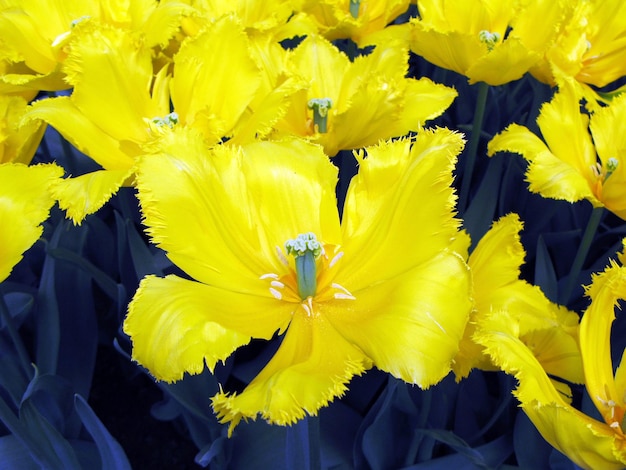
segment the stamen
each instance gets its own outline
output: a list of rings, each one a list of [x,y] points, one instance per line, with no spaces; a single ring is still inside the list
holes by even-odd
[[[272,287],[270,287],[269,290],[270,292],[276,299],[281,300],[282,300],[282,293]]]
[[[330,286],[341,291],[334,294],[334,298],[336,299],[349,300],[356,300],[356,297],[355,297],[345,288],[339,284],[333,282]]]
[[[306,303],[304,302],[301,304],[304,309],[309,317],[312,317],[313,315],[312,297],[308,297]]]
[[[329,268],[331,268],[343,257],[344,253],[342,250],[341,252],[337,253],[332,259],[329,264]]]
[[[307,105],[309,109],[313,109],[313,119],[315,128],[317,132],[322,133],[327,133],[327,122],[328,112],[332,105],[332,100],[329,98],[314,98],[309,100]]]
[[[275,280],[274,280],[272,281],[271,281],[270,285],[274,287],[283,288],[285,287],[285,284],[279,281]]]
[[[261,275],[259,279],[263,280],[269,278],[274,279],[279,279],[279,277],[277,274],[273,273],[268,273]]]
[[[275,248],[276,248],[277,255],[282,264],[286,266],[289,266],[289,263],[287,259],[284,255],[280,247],[276,246]]]

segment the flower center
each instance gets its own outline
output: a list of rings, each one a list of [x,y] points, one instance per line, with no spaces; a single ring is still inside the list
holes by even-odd
[[[276,299],[289,302],[299,303],[308,316],[315,316],[315,303],[337,300],[355,300],[354,296],[345,287],[334,281],[335,272],[343,254],[336,245],[323,245],[312,232],[298,235],[295,239],[287,240],[284,245],[287,256],[293,255],[294,259],[292,265],[280,247],[276,247],[277,255],[281,262],[287,269],[286,274],[267,273],[260,276],[261,280],[269,281],[269,292]]]
[[[299,234],[295,239],[289,240],[285,242],[285,248],[288,255],[293,255],[295,259],[296,272],[298,293],[303,300],[315,295],[317,288],[317,271],[316,260],[322,251],[322,246],[317,240],[315,234],[311,233]]]
[[[492,51],[495,46],[499,41],[501,39],[501,35],[497,32],[492,32],[485,30],[479,31],[479,40],[486,45],[489,52]]]
[[[332,105],[332,100],[329,98],[313,98],[308,101],[307,105],[309,109],[313,110],[313,121],[316,131],[320,133],[327,133],[327,122],[328,112]]]
[[[595,189],[594,193],[597,197],[602,198],[602,188],[603,186],[618,167],[619,162],[618,158],[609,158],[604,166],[599,162],[591,166],[591,170],[596,179],[595,184]]]
[[[626,429],[626,416],[623,407],[611,399],[607,400],[602,399],[600,396],[595,397],[601,402],[604,407],[608,408],[608,410],[601,410],[606,422],[610,427],[623,433]]]

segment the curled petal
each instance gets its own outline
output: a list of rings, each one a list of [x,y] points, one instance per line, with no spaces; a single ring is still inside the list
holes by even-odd
[[[278,350],[272,359],[253,381],[239,394],[218,393],[212,400],[214,409],[223,423],[230,422],[229,435],[242,418],[254,419],[259,415],[268,422],[283,425],[289,425],[308,415],[316,415],[319,409],[325,406],[336,397],[342,396],[347,389],[347,384],[354,375],[359,375],[371,367],[371,360],[367,358],[359,348],[348,342],[335,330],[334,326],[321,316],[311,319],[301,310],[296,313]]]
[[[196,374],[201,373],[205,365],[212,371],[219,360],[223,361],[237,348],[248,343],[251,338],[270,339],[276,331],[283,331],[287,326],[293,305],[279,302],[272,298],[262,298],[224,290],[174,276],[162,278],[147,276],[142,281],[129,307],[129,312],[124,322],[124,331],[131,337],[133,344],[133,359],[148,369],[155,378],[169,382],[181,379],[184,373]]]
[[[54,187],[54,196],[59,202],[59,206],[67,212],[67,216],[76,224],[80,224],[87,215],[94,213],[106,203],[132,175],[133,168],[123,170],[100,170],[76,177],[63,179]]]

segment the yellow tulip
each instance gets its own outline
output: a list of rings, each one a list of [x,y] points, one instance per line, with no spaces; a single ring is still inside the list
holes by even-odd
[[[538,286],[534,286],[520,278],[520,269],[526,253],[521,243],[519,233],[523,226],[517,214],[508,214],[497,221],[479,241],[468,259],[472,280],[474,306],[453,368],[458,380],[467,376],[472,368],[495,370],[489,356],[484,354],[482,346],[474,341],[473,336],[478,326],[495,312],[520,325],[518,333],[522,342],[530,348],[546,371],[574,383],[580,383],[584,381],[578,341],[578,315],[549,301]],[[460,252],[466,251],[470,240],[460,236],[455,243],[455,249]]]
[[[524,126],[513,124],[492,139],[488,146],[489,156],[502,150],[521,154],[529,163],[526,175],[530,191],[538,193],[544,197],[575,202],[586,199],[595,207],[604,207],[626,220],[626,165],[621,161],[626,143],[626,134],[622,131],[626,116],[626,95],[614,99],[611,104],[594,112],[590,117],[580,110],[581,95],[571,82],[565,82],[552,101],[543,105],[537,122],[545,142]]]
[[[61,2],[50,0],[43,0],[36,2],[25,0],[0,0],[0,28],[2,35],[0,42],[0,60],[13,64],[10,73],[0,76],[0,91],[5,92],[18,89],[39,90],[60,90],[69,88],[60,67],[70,48],[70,37],[86,23],[94,23],[121,28],[134,33],[149,47],[164,46],[180,25],[180,18],[185,11],[184,5],[173,3],[166,5],[154,0],[134,0],[127,2],[116,0],[69,0]]]
[[[357,155],[360,173],[352,179],[340,224],[335,193],[337,171],[320,147],[301,140],[253,143],[239,148],[224,145],[208,149],[198,134],[183,128],[172,131],[160,154],[142,158],[138,175],[139,196],[149,236],[193,281],[174,276],[144,278],[129,307],[123,330],[132,338],[134,360],[145,366],[157,379],[172,382],[215,366],[253,338],[268,340],[277,334],[283,337],[279,348],[268,364],[241,393],[218,392],[212,403],[222,422],[230,422],[230,433],[240,420],[259,416],[272,423],[286,425],[313,414],[346,391],[349,380],[374,366],[425,389],[449,374],[471,307],[468,269],[460,256],[448,249],[460,223],[453,215],[452,168],[463,143],[461,136],[446,129],[422,132],[414,142],[407,140],[381,144]]]
[[[588,1],[562,2],[562,8],[566,15],[564,19],[557,27],[558,33],[546,51],[541,61],[531,69],[531,73],[540,80],[551,85],[555,85],[565,78],[572,78],[582,85],[582,89],[588,92],[592,89],[587,85],[603,87],[626,75],[626,3],[619,0],[610,0],[606,1]]]
[[[108,27],[83,27],[64,65],[68,81],[75,87],[71,96],[40,100],[33,105],[28,119],[41,119],[52,125],[78,149],[102,166],[101,170],[65,180],[56,190],[60,206],[75,223],[80,223],[85,216],[98,210],[124,184],[132,184],[137,156],[150,152],[152,144],[174,125],[194,127],[202,132],[209,145],[233,135],[238,127],[249,138],[269,132],[271,125],[286,111],[285,98],[299,88],[289,82],[280,83],[281,88],[275,92],[268,84],[261,86],[263,79],[243,27],[234,19],[226,17],[196,36],[187,40],[177,54],[174,63],[174,77],[169,77],[167,66],[153,75],[152,52],[127,31]],[[253,113],[258,107],[264,107],[263,112]],[[170,112],[170,98],[175,112]]]
[[[399,16],[407,11],[410,4],[410,0],[352,0],[348,1],[340,0],[304,0],[299,10],[308,14],[319,34],[330,40],[350,38],[361,47],[381,43],[381,37],[387,37],[385,30],[389,30],[389,25]],[[399,30],[388,36],[399,38]],[[391,29],[398,29],[398,26],[392,26]]]
[[[419,18],[411,19],[410,46],[412,51],[434,64],[466,76],[470,83],[483,82],[492,85],[500,85],[519,79],[540,60],[542,52],[555,34],[552,22],[559,21],[561,13],[556,2],[527,2],[523,5],[517,2],[503,2],[499,0],[417,0]],[[527,14],[526,9],[530,10],[530,4],[535,8]]]
[[[580,344],[587,391],[604,420],[597,421],[569,405],[550,380],[546,372],[527,346],[516,337],[519,325],[508,320],[502,321],[495,315],[487,322],[482,323],[475,337],[486,349],[496,364],[509,373],[515,375],[520,384],[514,393],[519,400],[523,409],[545,439],[579,466],[590,469],[622,469],[626,464],[626,438],[624,433],[626,402],[626,364],[621,361],[614,374],[610,348],[611,325],[615,318],[614,310],[619,299],[626,299],[626,268],[612,261],[604,272],[593,276],[592,284],[586,290],[592,301],[584,314],[580,327]],[[624,263],[624,255],[620,253],[619,258]]]
[[[292,105],[282,121],[276,126],[280,134],[296,135],[310,138],[313,142],[321,144],[328,155],[333,157],[339,151],[359,148],[376,144],[381,140],[404,135],[410,131],[417,131],[427,120],[435,118],[445,111],[457,95],[456,90],[434,83],[426,78],[419,79],[405,78],[407,71],[408,50],[397,43],[386,47],[376,47],[371,54],[357,57],[353,62],[342,52],[321,36],[310,35],[294,50],[290,59],[292,73],[300,75],[311,83],[308,89],[294,95]]]

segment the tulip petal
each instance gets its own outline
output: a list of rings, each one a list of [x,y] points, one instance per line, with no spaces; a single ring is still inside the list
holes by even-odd
[[[179,129],[164,137],[159,154],[143,157],[139,166],[137,181],[142,208],[149,233],[157,244],[167,252],[170,259],[196,280],[226,289],[269,296],[268,282],[258,280],[260,276],[270,273],[281,274],[286,268],[277,253],[277,247],[282,250],[285,242],[302,233],[312,232],[325,243],[339,244],[339,223],[334,189],[337,171],[319,147],[294,139],[280,143],[260,142],[241,148],[218,146],[209,150],[198,131]]]
[[[86,216],[97,211],[115,194],[128,178],[132,177],[133,168],[124,170],[99,170],[76,177],[62,179],[54,189],[54,196],[58,199],[60,208],[66,210],[67,216],[76,224],[80,224]]]
[[[169,382],[181,379],[184,373],[197,374],[203,371],[205,364],[212,371],[219,361],[223,361],[237,348],[248,343],[253,338],[269,339],[278,331],[284,331],[291,317],[290,313],[296,306],[270,298],[264,298],[221,289],[173,276],[162,278],[148,276],[143,279],[138,290],[129,306],[129,312],[124,322],[124,331],[131,337],[133,345],[133,359],[148,369],[155,378]]]
[[[446,129],[421,131],[411,149],[410,141],[404,140],[382,144],[368,149],[368,156],[360,161],[359,173],[352,179],[345,204],[342,224],[345,256],[337,276],[341,278],[341,284],[354,294],[366,287],[391,278],[430,259],[449,246],[456,234],[459,223],[453,212],[455,198],[452,187],[452,168],[463,145],[463,141],[460,135]]]
[[[293,317],[282,343],[270,362],[245,389],[242,393],[229,394],[221,392],[212,398],[213,407],[221,422],[230,422],[229,436],[242,418],[255,419],[258,414],[268,422],[283,425],[291,424],[309,414],[314,415],[336,397],[343,395],[347,389],[347,384],[354,375],[360,375],[371,366],[371,362],[358,347],[346,341],[323,316],[307,317],[302,309]]]
[[[457,353],[471,308],[470,283],[467,266],[459,256],[453,253],[443,252],[430,260],[393,279],[372,286],[358,293],[354,301],[340,300],[329,303],[328,319],[340,333],[351,342],[358,345],[372,359],[377,367],[399,378],[426,388],[439,382],[451,370],[451,361]],[[352,303],[346,307],[345,302]]]
[[[50,190],[63,173],[63,169],[55,165],[39,165],[28,167],[22,164],[6,163],[0,166],[0,232],[0,282],[6,279],[15,265],[21,260],[24,252],[34,244],[41,235],[43,231],[41,224],[48,216],[50,209],[54,203]]]

